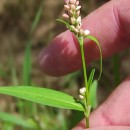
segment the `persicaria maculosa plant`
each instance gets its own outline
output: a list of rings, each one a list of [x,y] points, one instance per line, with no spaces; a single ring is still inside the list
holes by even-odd
[[[88,79],[87,74],[87,70],[85,58],[84,51],[84,38],[87,38],[95,42],[99,48],[100,54],[100,72],[98,80],[99,80],[100,77],[102,72],[102,53],[99,42],[98,41],[96,38],[90,35],[90,31],[88,30],[83,30],[82,28],[82,24],[80,12],[81,7],[78,0],[64,0],[65,2],[64,8],[64,12],[63,16],[65,20],[66,21],[59,19],[57,20],[63,23],[64,23],[69,30],[74,33],[79,43],[81,54],[82,60],[82,64],[84,79],[84,83],[85,87],[81,88],[79,91],[80,94],[79,95],[80,101],[81,99],[84,107],[84,112],[86,120],[86,126],[88,129],[89,125],[89,117],[91,109],[91,105],[89,97],[90,93],[89,90],[92,84],[95,71],[95,69],[92,70],[90,75]]]
[[[78,0],[65,0],[64,11],[66,12],[62,15],[65,19],[65,21],[60,19],[56,19],[59,21],[65,24],[68,29],[73,33],[74,33],[79,43],[80,50],[81,54],[82,65],[84,78],[84,87],[81,87],[80,91],[79,89],[79,99],[75,99],[74,97],[67,94],[50,89],[46,88],[42,88],[30,86],[14,86],[0,87],[0,94],[4,94],[12,96],[23,99],[42,104],[54,107],[62,108],[67,109],[71,109],[81,111],[83,111],[86,119],[86,128],[90,127],[89,126],[89,119],[91,108],[93,105],[91,101],[91,99],[94,99],[96,91],[95,87],[97,82],[95,81],[93,81],[95,72],[95,68],[94,70],[93,68],[89,76],[87,74],[87,70],[85,58],[84,53],[84,39],[87,38],[95,42],[99,49],[100,55],[100,72],[98,80],[99,80],[100,77],[102,72],[102,53],[99,42],[98,41],[96,38],[90,35],[91,34],[89,30],[84,30],[82,29],[82,25],[80,11],[81,7]]]

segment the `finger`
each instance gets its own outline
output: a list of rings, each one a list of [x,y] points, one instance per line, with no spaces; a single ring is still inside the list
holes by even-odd
[[[90,127],[94,127],[109,126],[130,126],[130,77],[123,82],[123,83],[118,86],[115,90],[101,106],[91,114],[90,119]],[[78,126],[74,129],[72,130],[76,130],[77,128],[84,129],[85,127],[85,120],[84,120],[80,122]]]
[[[101,44],[102,51],[103,53],[103,57],[105,57],[109,56],[126,48],[130,45],[130,36],[129,38],[130,32],[130,11],[129,0],[114,0],[109,2],[92,13],[85,18],[83,20],[83,28],[85,29],[89,29],[91,33],[91,35],[96,36],[99,41]],[[74,71],[80,69],[81,65],[81,59],[79,46],[75,37],[71,32],[67,31],[66,31],[55,38],[47,48],[43,49],[43,50],[40,55],[40,64],[43,71],[48,74],[54,76],[60,76]],[[91,60],[95,60],[99,58],[99,51],[96,45],[90,41],[89,40],[85,40],[85,55],[87,62],[90,62]]]
[[[99,127],[86,129],[76,128],[78,129],[72,129],[75,130],[130,130],[130,127],[122,126],[110,126],[106,127]]]

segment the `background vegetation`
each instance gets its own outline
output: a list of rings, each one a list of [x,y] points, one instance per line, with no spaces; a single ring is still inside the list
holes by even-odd
[[[42,48],[46,46],[55,36],[66,29],[65,27],[55,21],[55,19],[60,18],[63,10],[63,0],[29,0],[31,1],[23,0],[0,0],[0,86],[17,85],[33,85],[46,87],[51,88],[71,94],[77,96],[78,88],[82,86],[83,80],[82,73],[79,71],[69,75],[61,77],[52,77],[48,76],[41,72],[39,68],[38,61],[38,56]],[[76,124],[83,116],[80,112],[52,108],[18,99],[4,95],[0,95],[0,130],[21,130],[32,129],[32,128],[40,130],[68,130]],[[98,100],[99,104],[106,99],[108,95],[121,80],[128,74],[130,73],[129,67],[130,61],[128,60],[130,55],[130,51],[128,50],[115,56],[107,59],[103,61],[103,75],[99,83],[98,92]],[[82,7],[82,16],[86,15],[100,6],[108,0],[80,0]],[[99,71],[99,65],[96,63],[91,63],[90,68],[93,66]]]

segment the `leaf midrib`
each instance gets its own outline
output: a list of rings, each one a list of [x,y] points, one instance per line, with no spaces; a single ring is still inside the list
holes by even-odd
[[[26,91],[22,92],[19,90],[13,90],[15,91],[11,90],[13,91],[6,89],[6,90],[3,88],[4,89],[0,88],[0,91],[4,91],[8,92],[6,91],[10,92],[19,93],[28,94],[31,96],[39,97],[38,101],[39,100],[39,102],[43,100],[39,99],[42,97],[41,93],[39,96],[36,92],[35,94],[28,92],[24,92]],[[69,104],[79,108],[79,109],[76,110],[84,111],[83,110],[79,104],[78,106],[75,102],[75,104],[70,102],[68,102],[65,100],[60,100],[60,97],[59,99],[57,98],[58,99],[54,98],[57,99],[54,101],[59,101],[60,102]],[[50,97],[52,96],[48,97],[50,96],[47,97],[44,97],[44,93],[43,95],[43,98],[54,100],[54,99]],[[20,97],[24,99],[25,99],[27,98],[21,97],[21,94],[20,94]],[[69,95],[67,95],[65,96],[69,96],[71,97],[69,98],[74,98]],[[9,95],[12,95],[8,93],[6,93]],[[27,88],[31,88],[33,87],[29,87]],[[35,100],[37,99],[32,98]],[[18,97],[17,95],[16,97]],[[42,104],[44,104],[43,102]],[[25,89],[26,89],[26,88],[25,87]],[[38,89],[37,88],[37,90],[38,90]],[[53,91],[54,91],[54,90],[53,89]],[[14,95],[14,94],[13,93],[13,95]],[[30,97],[29,96],[29,98],[30,98]],[[73,99],[71,99],[71,100],[72,100]],[[50,104],[50,106],[51,106],[51,105]],[[52,106],[53,106],[53,105],[52,104]],[[71,108],[72,108],[72,107],[71,106]]]

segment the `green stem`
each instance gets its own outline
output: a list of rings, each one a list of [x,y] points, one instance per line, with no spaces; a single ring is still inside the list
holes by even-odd
[[[89,128],[90,127],[89,123],[90,125],[89,121],[89,117],[90,116],[86,117],[86,128]]]
[[[87,95],[88,93],[88,89],[87,76],[87,69],[85,59],[84,50],[83,41],[83,37],[80,37],[79,40],[81,53],[82,60],[82,64],[84,77],[85,86],[87,90]]]
[[[87,74],[87,68],[85,60],[84,48],[83,41],[83,37],[79,37],[78,40],[79,40],[81,53],[82,61],[83,72],[85,85],[86,91],[86,92],[85,96],[86,94],[85,99],[85,112],[86,124],[86,128],[89,128],[89,115],[91,114],[87,114],[90,112],[88,112],[89,104],[89,92],[88,87]]]

